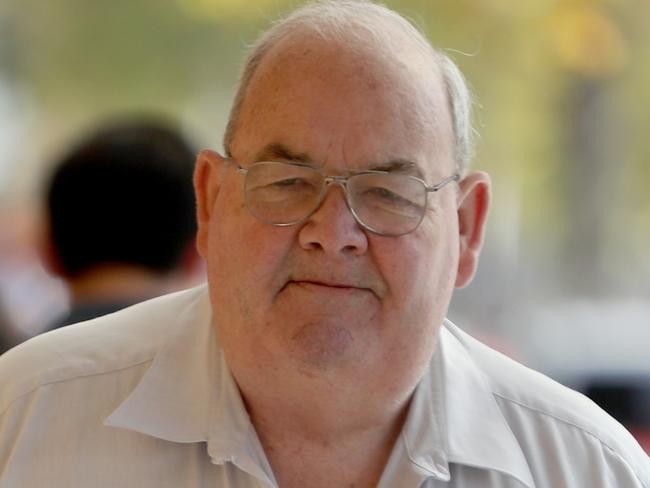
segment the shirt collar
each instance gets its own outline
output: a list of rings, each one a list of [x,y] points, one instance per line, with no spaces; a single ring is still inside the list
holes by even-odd
[[[466,341],[468,337],[447,319],[440,331],[438,346],[430,366],[425,372],[415,391],[403,433],[403,437],[410,461],[420,470],[425,470],[435,478],[446,481],[450,479],[449,463],[453,463],[497,471],[515,478],[530,488],[535,487],[528,464],[495,399],[488,378],[472,358]]]
[[[273,475],[245,408],[239,391],[218,345],[216,330],[212,325],[212,316],[207,287],[203,287],[195,299],[180,309],[170,309],[170,319],[177,322],[147,371],[133,391],[105,421],[106,425],[131,430],[169,441],[185,443],[206,442],[208,453],[215,464],[231,462],[257,478],[267,481],[273,480]]]
[[[105,421],[106,425],[123,428],[173,442],[206,442],[209,456],[216,465],[231,462],[260,479],[273,480],[273,475],[217,340],[215,328],[211,324],[212,316],[207,287],[203,288],[191,302],[170,312],[177,323],[140,382],[126,399]],[[465,335],[450,322],[446,321],[440,332],[436,353],[415,391],[408,416],[395,455],[403,448],[418,476],[430,476],[442,480],[450,480],[449,462],[499,471],[516,478],[529,487],[534,487],[531,474],[522,452],[501,412],[490,388],[489,381],[468,352]]]
[[[209,324],[211,315],[207,292],[196,297],[188,304],[180,309],[169,309],[177,324],[171,330],[162,347],[153,359],[149,368],[134,390],[105,421],[107,425],[125,428],[174,442],[195,442],[207,440],[210,414],[212,386],[219,374],[212,328]]]

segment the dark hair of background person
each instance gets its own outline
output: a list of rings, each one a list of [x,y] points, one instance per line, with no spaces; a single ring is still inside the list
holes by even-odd
[[[111,123],[100,129],[66,155],[55,168],[47,185],[46,208],[50,235],[61,272],[70,277],[74,277],[99,264],[123,263],[140,266],[157,273],[166,273],[177,266],[195,235],[196,229],[194,194],[192,184],[195,151],[170,124],[154,118],[132,118]]]

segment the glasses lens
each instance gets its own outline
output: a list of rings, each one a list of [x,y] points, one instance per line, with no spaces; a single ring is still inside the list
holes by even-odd
[[[412,231],[418,226],[424,215],[426,206],[426,187],[422,182],[415,178],[406,175],[384,174],[360,174],[350,178],[348,182],[348,188],[350,204],[359,220],[366,226],[375,232],[387,235],[401,235]]]
[[[323,177],[319,172],[311,168],[290,164],[275,162],[261,162],[251,165],[246,176],[245,193],[248,207],[251,213],[260,220],[273,224],[292,224],[298,222],[308,215],[318,204],[323,185]]]

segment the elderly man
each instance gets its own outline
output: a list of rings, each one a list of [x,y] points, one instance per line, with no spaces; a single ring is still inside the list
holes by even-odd
[[[44,335],[7,354],[2,364],[1,486],[22,487],[209,487],[650,487],[649,459],[626,431],[586,399],[505,358],[464,334],[444,318],[454,286],[466,286],[475,271],[489,202],[489,178],[483,173],[466,173],[470,152],[469,99],[460,72],[406,21],[386,8],[364,2],[321,2],[296,11],[261,37],[247,62],[225,138],[226,156],[204,150],[198,158],[194,180],[198,202],[198,249],[208,262],[209,286],[155,299],[111,316]]]

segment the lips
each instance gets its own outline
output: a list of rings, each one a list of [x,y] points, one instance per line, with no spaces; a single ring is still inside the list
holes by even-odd
[[[335,282],[330,282],[315,280],[293,280],[289,282],[289,284],[293,283],[299,285],[310,285],[326,287],[346,289],[366,289],[359,287],[348,284]]]
[[[291,288],[290,284],[300,289],[313,292],[346,293],[344,294],[352,293],[356,294],[358,292],[369,292],[373,293],[370,288],[352,285],[344,282],[307,279],[308,280],[289,280],[283,288],[284,289]]]
[[[381,281],[376,279],[368,273],[355,273],[350,270],[344,270],[338,273],[333,269],[328,270],[326,266],[322,272],[295,272],[288,275],[284,284],[279,291],[280,292],[293,286],[306,290],[310,290],[316,292],[343,292],[354,293],[361,292],[370,293],[379,298],[383,296],[385,287]]]

